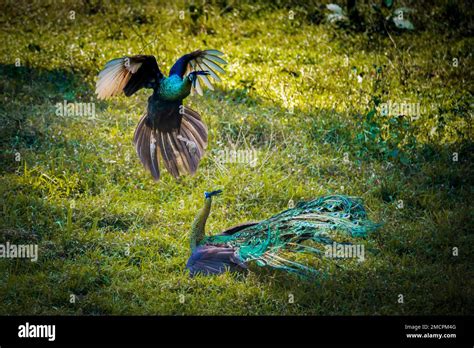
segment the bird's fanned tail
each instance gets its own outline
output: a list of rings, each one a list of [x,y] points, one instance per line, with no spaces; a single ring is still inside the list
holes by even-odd
[[[196,111],[183,106],[182,117],[180,128],[166,131],[151,127],[148,124],[146,114],[141,118],[134,134],[134,142],[138,156],[146,169],[150,171],[155,180],[159,180],[160,176],[159,161],[160,156],[166,168],[176,178],[185,174],[194,174],[198,167],[201,158],[207,146],[207,128]]]

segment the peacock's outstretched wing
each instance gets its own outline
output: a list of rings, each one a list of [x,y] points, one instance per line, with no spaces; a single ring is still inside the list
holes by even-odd
[[[194,71],[208,71],[209,77],[205,75],[198,75],[198,78],[193,83],[191,93],[196,94],[203,95],[203,88],[204,86],[214,91],[212,81],[220,82],[221,80],[218,74],[225,74],[225,70],[219,65],[224,65],[228,63],[220,57],[224,54],[218,50],[210,49],[205,50],[197,50],[185,55],[178,59],[171,69],[170,72],[170,76],[174,74],[182,77]]]
[[[213,245],[226,245],[237,249],[241,259],[247,261],[255,260],[261,266],[266,266],[302,274],[315,273],[316,271],[300,263],[293,261],[284,256],[289,252],[302,252],[320,255],[324,251],[319,247],[333,243],[332,235],[337,231],[352,237],[364,237],[379,226],[369,220],[361,200],[357,198],[340,195],[322,196],[309,202],[301,202],[295,207],[282,212],[268,219],[255,224],[251,224],[231,234],[226,233],[206,238],[202,244]],[[306,241],[313,241],[312,245],[307,245]]]
[[[157,85],[163,77],[156,60],[154,56],[148,55],[137,55],[110,60],[105,66],[103,70],[99,73],[96,88],[96,93],[99,99],[105,99],[123,93],[127,96],[131,96],[137,91],[142,88],[150,88],[154,85]]]

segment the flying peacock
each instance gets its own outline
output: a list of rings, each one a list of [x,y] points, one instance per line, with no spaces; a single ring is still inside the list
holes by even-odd
[[[153,88],[153,94],[149,97],[147,110],[140,120],[134,134],[134,142],[138,156],[146,169],[150,171],[155,181],[160,179],[159,157],[161,157],[168,171],[176,178],[184,174],[194,174],[207,145],[207,128],[197,112],[183,105],[183,100],[191,93],[203,94],[203,87],[214,89],[210,78],[216,81],[221,81],[217,73],[225,73],[220,64],[228,64],[222,57],[223,53],[216,50],[197,50],[179,58],[172,67],[169,73],[169,77],[165,77],[159,68],[155,57],[151,55],[138,55],[114,59],[108,62],[100,73],[96,87],[96,92],[99,99],[105,99],[123,93],[127,96],[131,96],[141,88]]]
[[[255,261],[257,265],[269,267],[297,274],[303,277],[318,275],[318,271],[301,263],[292,260],[288,257],[292,253],[304,253],[321,255],[322,251],[317,245],[333,245],[333,240],[330,235],[338,231],[351,237],[364,237],[379,226],[369,220],[361,200],[357,198],[340,195],[328,195],[306,202],[300,202],[293,208],[284,211],[266,220],[255,222],[244,223],[230,228],[219,234],[211,236],[205,236],[205,225],[211,209],[212,197],[221,194],[221,190],[210,192],[205,192],[205,201],[204,206],[197,215],[192,225],[190,244],[192,252],[186,266],[192,276],[199,274],[208,275],[224,273],[227,269],[232,272],[246,271],[248,262]],[[311,246],[304,241],[316,242]]]

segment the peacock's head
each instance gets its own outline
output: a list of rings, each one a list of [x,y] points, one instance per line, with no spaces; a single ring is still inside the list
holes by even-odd
[[[210,198],[214,196],[216,196],[222,193],[222,190],[214,190],[216,191],[206,192],[208,191],[204,192],[204,194],[206,199]]]

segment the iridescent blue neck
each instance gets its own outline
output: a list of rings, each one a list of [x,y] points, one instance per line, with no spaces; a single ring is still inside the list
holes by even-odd
[[[206,197],[204,206],[199,212],[195,218],[192,225],[190,242],[192,251],[204,238],[205,236],[205,226],[208,216],[209,216],[212,203],[212,197]]]
[[[212,197],[221,193],[223,191],[219,190],[208,193],[210,192],[205,192],[205,203],[203,208],[199,212],[196,216],[193,222],[191,229],[190,246],[193,251],[205,237],[205,226],[207,219],[209,216],[212,203]]]
[[[191,88],[191,81],[187,77],[183,78],[177,75],[172,75],[167,78],[163,79],[160,84],[159,92],[158,93],[161,99],[170,101],[181,100],[185,98],[190,94]]]

